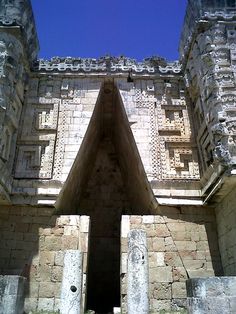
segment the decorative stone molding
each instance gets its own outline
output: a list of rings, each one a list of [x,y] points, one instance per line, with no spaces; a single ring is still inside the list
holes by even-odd
[[[88,58],[65,58],[55,57],[50,60],[39,60],[35,63],[34,67],[34,71],[45,72],[63,72],[67,71],[70,72],[93,73],[123,73],[144,74],[146,73],[151,74],[179,74],[181,71],[181,66],[179,62],[168,62],[164,59],[159,57],[153,57],[145,59],[141,62],[139,62],[134,59],[128,58],[123,56],[117,57],[106,56],[98,59]]]
[[[209,172],[209,169],[215,169],[221,167],[221,171],[236,164],[236,155],[235,146],[236,130],[234,126],[236,118],[235,104],[236,100],[235,90],[236,86],[235,77],[236,73],[235,62],[235,37],[236,15],[236,5],[235,1],[228,2],[222,1],[218,1],[214,4],[206,1],[199,2],[193,1],[189,1],[181,43],[181,53],[183,57],[183,69],[185,76],[187,88],[194,115],[194,122],[197,138],[198,149],[201,162],[202,176]]]
[[[235,1],[231,1],[231,3],[225,2],[224,0],[220,1],[215,1],[215,3],[212,1],[201,1],[189,0],[188,3],[180,42],[180,51],[181,59],[184,60],[188,53],[187,53],[190,48],[191,43],[196,35],[209,28],[214,22],[220,21],[234,21],[236,17],[236,6]]]

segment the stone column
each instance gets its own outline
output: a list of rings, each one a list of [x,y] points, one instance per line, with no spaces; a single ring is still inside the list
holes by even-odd
[[[82,294],[83,272],[83,254],[78,250],[69,250],[65,252],[64,261],[63,274],[61,294],[61,305],[60,314],[82,314]]]
[[[207,278],[195,278],[187,280],[186,284],[187,288],[187,305],[189,314],[232,314],[236,313],[236,277],[211,277]]]
[[[0,314],[23,314],[24,308],[24,287],[26,279],[24,277],[18,276],[12,276],[9,275],[5,276],[0,276]]]
[[[128,235],[128,258],[127,281],[127,300],[128,314],[149,314],[149,299],[148,292],[149,286],[148,263],[147,240],[146,233],[142,230],[131,230]]]

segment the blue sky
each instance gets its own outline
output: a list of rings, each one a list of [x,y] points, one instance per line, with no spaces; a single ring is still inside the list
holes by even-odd
[[[56,56],[98,57],[107,54],[116,56],[123,55],[141,60],[146,57],[157,55],[164,57],[170,60],[178,59],[178,44],[185,11],[187,0],[75,0],[32,0],[33,9],[36,21],[39,39],[41,47],[39,57],[44,58],[48,58]]]

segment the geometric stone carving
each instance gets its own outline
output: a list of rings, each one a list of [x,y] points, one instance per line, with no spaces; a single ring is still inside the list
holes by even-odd
[[[235,46],[236,31],[235,30],[235,20],[236,14],[235,1],[202,1],[201,4],[190,0],[187,17],[185,22],[186,32],[183,32],[181,43],[182,56],[186,59],[185,75],[188,86],[194,113],[194,121],[199,154],[202,164],[202,173],[211,172],[213,167],[232,165],[236,163],[236,153],[234,141],[236,132],[230,129],[229,124],[236,120],[236,113],[235,106],[236,100],[235,89],[236,85],[235,78],[236,71],[235,64],[236,59]],[[187,53],[191,40],[193,45]],[[204,32],[199,26],[204,24]],[[211,20],[219,22],[211,24]],[[192,23],[193,19],[197,22]]]
[[[135,91],[135,96],[136,108],[145,108],[149,109],[151,129],[151,144],[150,149],[152,153],[152,159],[153,175],[157,180],[184,179],[188,179],[199,180],[200,177],[199,172],[198,159],[196,145],[192,138],[193,138],[189,119],[188,110],[185,98],[181,88],[176,82],[170,82],[166,83],[163,81],[158,83],[155,89],[151,87],[153,85],[149,83],[146,89],[142,88],[143,90],[136,88]]]
[[[35,126],[35,129],[39,131],[42,130],[56,130],[57,126],[57,113],[58,105],[56,104],[55,103],[54,108],[47,108],[46,105],[43,109],[41,105],[40,108],[36,108],[34,112],[34,116],[35,122],[34,121]]]
[[[52,140],[47,143],[41,143],[37,145],[20,145],[18,148],[18,154],[15,173],[15,178],[35,178],[50,179],[52,175],[53,159],[54,145],[54,141]]]

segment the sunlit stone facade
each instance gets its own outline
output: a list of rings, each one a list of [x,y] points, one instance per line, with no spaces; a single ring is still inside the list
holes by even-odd
[[[108,313],[121,306],[122,313],[127,313],[127,262],[129,258],[128,237],[130,230],[140,229],[146,232],[147,244],[149,289],[148,296],[150,313],[173,310],[179,311],[187,306],[185,281],[189,278],[227,275],[236,276],[236,214],[235,210],[236,162],[236,1],[197,1],[189,0],[180,43],[180,61],[168,62],[162,57],[152,57],[139,62],[131,58],[106,56],[98,59],[68,58],[55,57],[50,60],[37,60],[38,42],[30,1],[0,0],[0,236],[0,275],[18,275],[26,278],[25,301],[25,312],[45,310],[54,312],[61,309],[61,292],[64,254],[66,250],[79,250],[82,254],[83,263],[81,295],[81,312],[90,309],[100,313]]]

